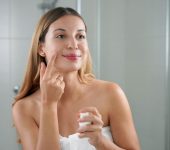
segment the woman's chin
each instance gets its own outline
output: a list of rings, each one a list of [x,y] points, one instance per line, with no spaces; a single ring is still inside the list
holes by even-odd
[[[76,67],[72,68],[64,68],[60,69],[59,73],[60,72],[65,73],[78,72],[79,69],[80,71],[80,67]]]

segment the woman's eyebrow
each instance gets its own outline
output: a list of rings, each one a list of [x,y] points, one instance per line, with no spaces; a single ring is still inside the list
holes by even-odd
[[[79,29],[76,31],[81,32],[85,32],[85,30],[83,29]]]
[[[65,32],[67,30],[62,28],[58,28],[53,31],[53,32],[60,31]],[[83,29],[79,29],[76,31],[81,32],[85,32],[85,30]]]
[[[66,30],[62,28],[57,28],[59,29],[56,29],[52,32],[60,31],[65,32]]]

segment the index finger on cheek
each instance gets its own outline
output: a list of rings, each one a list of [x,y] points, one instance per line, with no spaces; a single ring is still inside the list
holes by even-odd
[[[53,68],[55,66],[57,58],[57,54],[54,55],[53,54],[47,64],[47,70],[53,72],[54,70],[50,68]]]
[[[51,66],[51,65],[55,64],[56,58],[57,58],[57,54],[53,54],[47,64],[47,66]]]

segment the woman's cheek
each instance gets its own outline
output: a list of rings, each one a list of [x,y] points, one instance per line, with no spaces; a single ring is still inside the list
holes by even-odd
[[[55,56],[59,54],[57,52],[53,50],[49,50],[46,56],[48,62],[53,56]]]

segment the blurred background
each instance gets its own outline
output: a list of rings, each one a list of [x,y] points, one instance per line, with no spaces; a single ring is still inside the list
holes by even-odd
[[[94,71],[97,78],[107,80],[118,83],[125,92],[128,98],[132,111],[136,128],[139,138],[142,150],[170,150],[170,93],[170,78],[169,71],[170,67],[169,56],[169,0],[35,0],[0,0],[0,52],[1,52],[0,67],[0,150],[20,150],[21,146],[17,142],[16,130],[13,126],[11,112],[13,99],[22,81],[27,60],[28,51],[35,26],[41,15],[48,10],[58,6],[71,7],[76,9],[84,18],[88,28],[88,41],[93,60]]]

